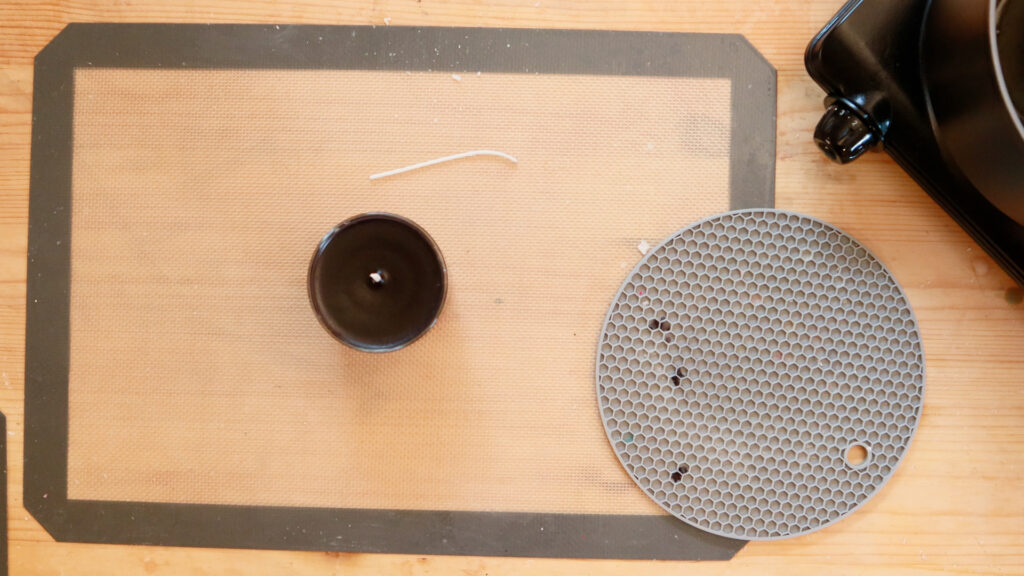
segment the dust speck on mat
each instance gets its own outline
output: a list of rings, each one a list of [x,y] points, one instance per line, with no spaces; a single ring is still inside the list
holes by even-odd
[[[638,251],[645,256],[647,254],[651,247],[647,241],[642,239],[637,246]]]

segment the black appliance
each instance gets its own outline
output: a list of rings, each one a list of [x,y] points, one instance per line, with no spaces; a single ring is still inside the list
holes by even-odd
[[[850,0],[809,44],[804,61],[810,75],[826,93],[826,112],[815,132],[815,140],[828,157],[840,163],[850,162],[871,148],[883,149],[1003,267],[1018,284],[1024,286],[1024,138],[1020,111],[1024,106],[1024,0]]]

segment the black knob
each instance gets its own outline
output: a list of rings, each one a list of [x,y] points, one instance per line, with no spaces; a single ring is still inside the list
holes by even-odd
[[[867,122],[844,101],[838,100],[829,104],[814,133],[814,139],[817,145],[829,159],[841,164],[851,162],[880,143],[882,139],[881,133]]]

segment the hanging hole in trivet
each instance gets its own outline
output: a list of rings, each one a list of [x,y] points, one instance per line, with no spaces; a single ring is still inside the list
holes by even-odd
[[[844,453],[845,462],[850,468],[857,469],[863,468],[869,464],[871,456],[870,448],[866,445],[858,443],[854,443],[847,447]]]

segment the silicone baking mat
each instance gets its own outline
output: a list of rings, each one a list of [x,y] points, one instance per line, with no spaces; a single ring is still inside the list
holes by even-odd
[[[142,25],[71,25],[37,57],[28,290],[26,506],[59,540],[420,553],[669,558],[729,558],[743,543],[701,533],[666,516],[627,478],[607,444],[593,395],[594,349],[608,302],[643,250],[692,220],[733,208],[771,206],[774,171],[775,71],[739,36],[487,29]],[[427,229],[449,265],[448,299],[436,327],[406,350],[372,355],[343,347],[317,325],[304,286],[309,258],[322,235],[344,218],[368,211],[397,212]],[[373,173],[476,148],[504,151],[519,161],[473,158],[372,181]]]

